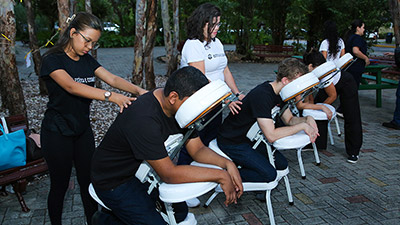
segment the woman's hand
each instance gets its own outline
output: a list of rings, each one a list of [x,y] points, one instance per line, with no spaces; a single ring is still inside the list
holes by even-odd
[[[370,61],[368,57],[365,59],[366,66],[370,65]]]
[[[120,113],[122,113],[124,108],[126,108],[130,105],[131,105],[132,100],[133,101],[137,99],[133,97],[128,97],[124,95],[118,93],[112,92],[112,95],[110,97],[110,101],[116,104],[120,107]]]
[[[238,105],[240,105],[243,103],[240,101],[233,101],[235,102],[231,102],[228,107],[229,107],[229,108],[233,115],[238,114],[241,109],[242,108]]]
[[[327,116],[328,120],[331,120],[332,116],[332,112],[329,108],[324,105],[322,105],[322,110]]]

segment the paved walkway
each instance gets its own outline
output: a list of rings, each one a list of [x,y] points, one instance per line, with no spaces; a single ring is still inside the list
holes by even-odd
[[[291,207],[287,202],[286,192],[283,182],[272,192],[272,203],[277,224],[300,224],[304,225],[315,224],[386,224],[391,225],[400,224],[400,131],[392,130],[381,126],[382,122],[391,120],[393,114],[395,101],[395,90],[383,90],[383,108],[375,108],[375,92],[365,90],[360,92],[364,139],[359,162],[355,164],[347,164],[344,146],[344,137],[335,136],[335,146],[328,145],[328,150],[320,152],[321,166],[315,166],[313,152],[303,152],[303,158],[307,179],[301,179],[295,151],[286,151],[282,153],[288,158],[290,170],[290,180],[295,203]],[[191,209],[195,214],[199,225],[232,224],[270,224],[265,204],[255,199],[255,194],[248,192],[243,195],[238,204],[227,207],[223,206],[224,194],[219,195],[208,208]],[[43,177],[39,180],[35,180],[30,183],[24,196],[27,204],[31,211],[27,213],[21,212],[19,204],[15,196],[0,197],[0,224],[50,224],[48,219],[46,201],[49,184],[49,177]],[[264,81],[273,79],[277,64],[240,63],[230,63],[229,66],[241,91],[248,92],[256,85]],[[99,62],[112,72],[123,75],[130,76],[132,70],[133,54],[133,48],[123,48],[119,49],[99,49]],[[76,179],[72,178],[65,200],[63,219],[63,224],[84,224],[83,211]],[[25,49],[19,48],[17,60],[21,76],[27,77],[32,70],[23,68],[23,58]],[[166,66],[155,61],[155,68],[156,74],[163,74]],[[163,48],[156,48],[156,56],[163,54]],[[210,193],[201,198],[203,203],[208,197]],[[343,119],[340,124],[343,130]]]

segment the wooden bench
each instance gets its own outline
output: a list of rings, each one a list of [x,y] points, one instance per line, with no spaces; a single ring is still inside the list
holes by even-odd
[[[278,58],[287,58],[292,56],[294,51],[294,47],[293,46],[273,45],[254,45],[253,48],[253,55],[254,55],[263,59],[267,57]]]
[[[3,195],[7,195],[7,192],[5,192],[5,186],[11,184],[19,202],[21,206],[22,212],[29,212],[30,210],[26,205],[22,193],[25,192],[28,181],[26,180],[34,175],[43,173],[48,170],[45,160],[42,158],[28,163],[24,166],[17,167],[1,171],[0,172],[0,186],[3,186],[1,190]],[[26,132],[28,128],[27,124],[27,120],[25,116],[22,115],[12,116],[5,118],[10,132],[22,129]]]

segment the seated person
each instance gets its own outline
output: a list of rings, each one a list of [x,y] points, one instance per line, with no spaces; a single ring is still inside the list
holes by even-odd
[[[156,209],[156,201],[160,201],[156,189],[149,195],[147,191],[149,185],[141,183],[135,176],[136,171],[141,163],[145,160],[150,164],[163,181],[173,184],[210,181],[220,183],[226,196],[225,205],[235,203],[243,191],[240,175],[235,164],[229,160],[219,156],[210,149],[204,146],[197,134],[193,135],[186,143],[186,148],[195,161],[216,165],[226,170],[197,167],[188,165],[177,166],[172,162],[164,146],[164,142],[170,135],[185,132],[178,125],[174,116],[183,102],[195,92],[208,83],[207,78],[196,68],[188,66],[174,72],[167,81],[165,88],[156,89],[141,96],[118,116],[108,130],[93,157],[91,168],[93,186],[98,196],[108,208],[112,210],[111,214],[97,212],[100,221],[110,224],[166,224]],[[188,210],[185,203],[173,204],[176,219],[178,223],[185,219]]]
[[[252,149],[253,144],[246,136],[247,132],[256,121],[267,139],[271,143],[279,139],[296,133],[303,130],[310,136],[310,140],[314,142],[318,134],[316,123],[312,117],[300,118],[302,117],[294,117],[289,109],[285,110],[281,117],[286,126],[277,127],[271,115],[271,110],[276,106],[283,103],[280,97],[279,93],[283,87],[298,77],[307,72],[306,66],[297,59],[289,58],[282,61],[279,65],[277,76],[275,81],[267,81],[259,85],[250,91],[242,101],[241,112],[234,115],[230,113],[223,123],[217,135],[217,141],[219,148],[233,160],[236,164],[242,166],[239,171],[243,181],[250,182],[270,182],[276,179],[277,171],[286,169],[288,165],[286,158],[278,151],[275,152],[275,160],[276,170],[270,163],[265,154],[266,150],[266,145],[259,145],[256,150]]]
[[[331,85],[323,89],[319,90],[314,100],[315,103],[323,103],[332,104],[338,94],[339,97],[341,108],[343,112],[344,118],[345,145],[348,156],[348,162],[352,163],[356,163],[359,157],[359,153],[362,143],[362,129],[360,109],[358,95],[358,91],[356,82],[350,73],[345,71],[341,71],[335,75],[333,80],[334,90],[331,90]],[[304,63],[308,66],[310,72],[311,71],[318,66],[324,63],[325,59],[321,53],[313,49],[310,53],[306,53],[303,58]],[[327,123],[325,123],[324,127],[319,127],[320,135],[317,139],[316,143],[319,143],[319,139],[323,140],[326,149],[327,135]],[[333,95],[330,93],[336,93]]]

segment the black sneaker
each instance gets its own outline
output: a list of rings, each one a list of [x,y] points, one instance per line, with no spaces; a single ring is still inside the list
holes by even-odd
[[[348,157],[347,162],[355,164],[355,162],[356,164],[359,158],[359,156],[357,155],[352,155]]]
[[[389,128],[396,129],[396,130],[400,130],[400,126],[395,123],[394,121],[389,121],[391,122],[386,122],[382,123],[382,126]]]

